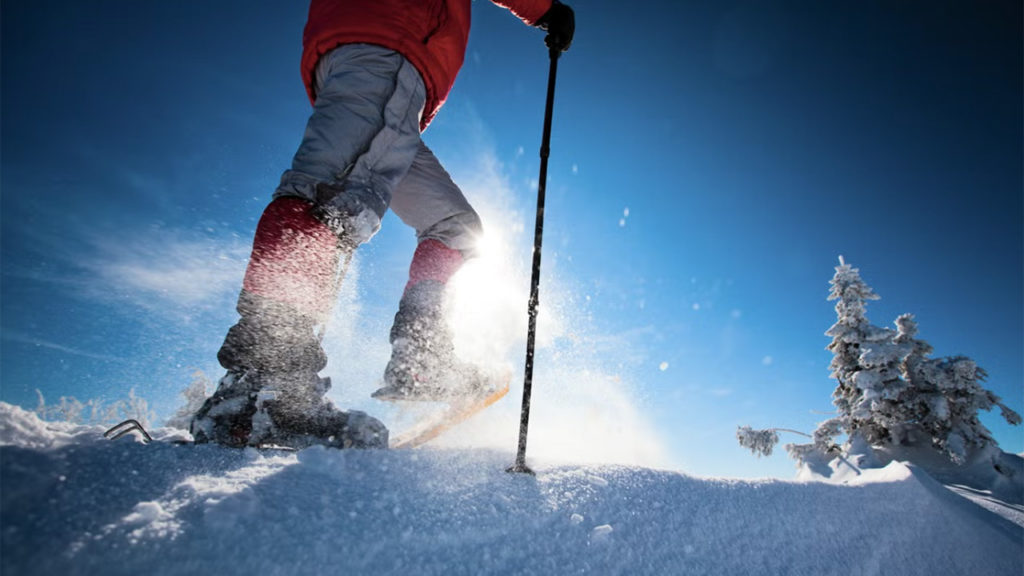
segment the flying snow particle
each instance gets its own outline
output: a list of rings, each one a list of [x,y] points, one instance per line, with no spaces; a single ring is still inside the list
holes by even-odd
[[[621,227],[625,227],[626,225],[626,219],[624,218],[619,220],[619,226]]]
[[[695,302],[692,305],[692,310],[695,311],[699,311],[701,307],[701,306],[699,303]]]
[[[742,316],[742,311],[738,309],[733,309],[731,312],[731,317],[734,319],[740,319]]]
[[[669,364],[667,361],[663,361],[659,366],[659,370],[663,372],[667,370],[669,366]]]
[[[772,356],[768,355],[763,357],[762,362],[763,366],[769,366],[773,364],[774,360]]]
[[[602,542],[608,539],[613,531],[613,526],[606,524],[595,527],[591,532],[591,541],[596,543],[598,542]]]
[[[630,210],[629,207],[625,207],[623,211],[623,216],[626,218],[628,218],[630,214]]]
[[[573,174],[576,175],[579,173],[579,165],[574,163],[571,169]]]

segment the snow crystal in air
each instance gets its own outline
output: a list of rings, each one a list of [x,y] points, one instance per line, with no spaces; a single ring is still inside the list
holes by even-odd
[[[609,538],[613,531],[613,526],[606,524],[595,527],[591,532],[591,541],[596,543],[605,541]]]

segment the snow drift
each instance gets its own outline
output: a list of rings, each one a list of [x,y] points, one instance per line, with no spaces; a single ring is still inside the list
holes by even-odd
[[[45,423],[20,408],[0,403],[0,449],[2,549],[0,567],[5,574],[531,574],[1021,574],[1023,527],[954,493],[919,470],[897,462],[841,483],[699,479],[675,472],[620,466],[570,466],[552,462],[533,462],[537,477],[505,474],[513,454],[472,448],[401,451],[334,451],[317,448],[291,453],[102,439],[100,428]],[[176,432],[160,428],[153,435],[166,440]]]

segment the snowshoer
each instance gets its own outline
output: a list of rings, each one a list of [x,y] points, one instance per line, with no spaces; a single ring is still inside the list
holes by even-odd
[[[418,244],[391,332],[392,355],[384,373],[384,387],[373,395],[380,398],[439,399],[455,395],[474,383],[470,369],[455,360],[451,338],[441,311],[446,283],[473,252],[481,220],[421,138],[421,133],[441,108],[463,63],[470,25],[471,0],[312,0],[303,39],[302,74],[313,108],[301,144],[257,226],[251,255],[237,306],[240,319],[228,332],[217,359],[227,371],[214,393],[196,413],[190,427],[195,440],[237,446],[274,444],[299,448],[315,444],[339,447],[387,447],[389,433],[381,422],[361,412],[340,410],[324,397],[331,381],[318,375],[328,362],[316,331],[324,325],[336,298],[337,282],[354,250],[375,235],[388,208],[417,231]],[[567,50],[574,34],[574,11],[557,0],[493,0],[527,23],[547,31],[545,41],[552,50]]]

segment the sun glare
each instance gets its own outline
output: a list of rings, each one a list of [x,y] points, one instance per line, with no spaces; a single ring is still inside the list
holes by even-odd
[[[527,280],[523,280],[523,274],[515,265],[510,253],[510,243],[501,238],[501,234],[491,231],[479,238],[478,257],[469,260],[452,280],[452,299],[451,320],[457,350],[464,359],[478,364],[487,365],[507,361],[511,347],[525,336],[526,324]]]

